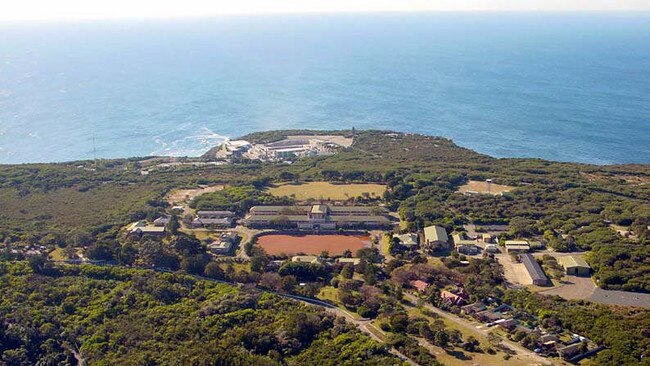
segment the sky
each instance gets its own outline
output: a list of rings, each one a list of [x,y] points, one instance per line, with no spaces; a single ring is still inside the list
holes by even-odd
[[[50,21],[73,20],[157,18],[196,17],[242,14],[309,13],[364,12],[385,12],[452,11],[636,11],[650,11],[650,0],[0,0],[0,21]]]

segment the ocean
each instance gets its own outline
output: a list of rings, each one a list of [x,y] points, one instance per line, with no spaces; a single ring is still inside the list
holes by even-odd
[[[320,129],[384,129],[444,136],[465,147],[497,157],[529,157],[600,164],[650,163],[650,13],[430,13],[426,14],[372,14],[237,16],[206,19],[91,22],[54,24],[0,24],[0,163],[55,162],[99,157],[106,158],[154,155],[197,156],[225,139],[260,130],[301,128]]]

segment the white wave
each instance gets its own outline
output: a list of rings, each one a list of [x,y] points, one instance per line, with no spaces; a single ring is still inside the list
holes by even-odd
[[[226,136],[218,134],[206,127],[202,127],[198,134],[186,136],[170,141],[164,138],[164,135],[177,135],[179,132],[172,132],[154,137],[154,141],[161,147],[151,152],[151,155],[176,156],[185,156],[194,157],[199,156],[221,143],[230,139]],[[185,129],[192,124],[185,124],[178,129]]]

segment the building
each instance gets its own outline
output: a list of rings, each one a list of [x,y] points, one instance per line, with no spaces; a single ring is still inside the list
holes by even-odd
[[[461,307],[461,312],[464,314],[469,315],[477,313],[485,310],[486,309],[486,305],[484,303],[480,302],[476,302],[476,303],[471,304]]]
[[[221,234],[218,239],[214,241],[207,245],[208,250],[215,254],[223,255],[227,255],[231,254],[234,247],[237,242],[238,238],[237,233],[233,232],[227,232]]]
[[[418,246],[419,240],[418,235],[413,233],[407,233],[405,234],[395,234],[394,233],[393,238],[398,238],[400,241],[401,245],[402,245],[409,248],[415,248]]]
[[[465,301],[463,297],[446,290],[442,290],[440,293],[440,297],[445,301],[446,301],[451,305],[459,305],[459,306],[463,305]]]
[[[168,216],[161,216],[153,221],[154,226],[167,226],[171,218]]]
[[[590,274],[591,268],[583,258],[576,256],[564,256],[558,258],[558,262],[564,267],[567,275],[584,276],[589,276]]]
[[[413,280],[415,281],[410,281],[409,284],[420,292],[424,292],[428,288],[429,284],[423,281],[419,280]]]
[[[135,238],[140,238],[145,235],[154,236],[164,236],[166,232],[166,228],[163,226],[156,226],[148,224],[145,220],[141,220],[133,223],[127,227],[127,231],[129,236]]]
[[[434,249],[445,249],[449,247],[449,239],[445,228],[440,226],[434,225],[432,226],[428,226],[424,228],[424,243],[428,249],[436,250]]]
[[[233,218],[235,216],[234,212],[230,211],[216,211],[200,210],[196,213],[198,218],[205,219],[229,218]]]
[[[512,318],[508,318],[510,319],[502,319],[498,320],[495,322],[500,328],[504,329],[509,332],[510,332],[515,329],[518,325],[518,321]]]
[[[568,345],[563,345],[559,343],[556,343],[558,355],[564,359],[570,359],[582,353],[588,347],[582,342],[578,342]]]
[[[528,242],[529,241],[521,240],[507,240],[506,242],[505,240],[505,245],[506,253],[524,253],[529,251],[530,250],[530,246]]]
[[[496,244],[486,244],[485,247],[485,251],[488,253],[496,253],[501,252]]]
[[[359,258],[337,258],[336,261],[337,263],[344,264],[351,264],[354,266],[358,265],[360,263],[361,259]]]
[[[244,224],[251,227],[281,227],[314,230],[332,230],[340,228],[388,228],[393,226],[392,221],[387,217],[388,211],[383,207],[360,206],[340,206],[320,204],[306,206],[255,206],[250,209],[249,214],[244,220]]]
[[[532,284],[540,286],[544,286],[548,285],[549,281],[545,274],[540,266],[531,254],[526,253],[520,255],[520,258],[532,280]]]
[[[474,312],[474,317],[478,320],[482,322],[488,323],[492,323],[500,319],[503,319],[503,315],[499,313],[494,312],[490,310],[485,310],[475,313]]]
[[[320,259],[316,256],[309,255],[306,255],[302,256],[293,256],[291,259],[292,262],[305,263],[315,264],[320,263]]]
[[[251,143],[247,141],[243,140],[230,140],[224,142],[220,145],[215,157],[222,158],[229,158],[233,156],[241,156],[251,148]]]
[[[229,228],[233,226],[234,222],[234,218],[235,214],[230,211],[198,211],[196,216],[191,225],[194,228],[214,228],[218,229]]]
[[[491,234],[483,233],[481,236],[482,239],[484,243],[492,243],[492,236]]]
[[[332,152],[338,145],[315,137],[307,137],[293,136],[282,140],[263,144],[256,144],[252,146],[246,154],[246,156],[252,159],[269,160],[289,160],[302,157],[324,155]]]
[[[469,255],[474,255],[480,253],[481,249],[477,246],[475,241],[473,240],[459,239],[454,241],[455,249],[458,253]]]

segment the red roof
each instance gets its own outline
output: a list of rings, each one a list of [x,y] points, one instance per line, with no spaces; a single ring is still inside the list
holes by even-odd
[[[420,280],[410,281],[410,285],[417,289],[419,291],[425,291],[429,285],[429,284],[423,281]]]

